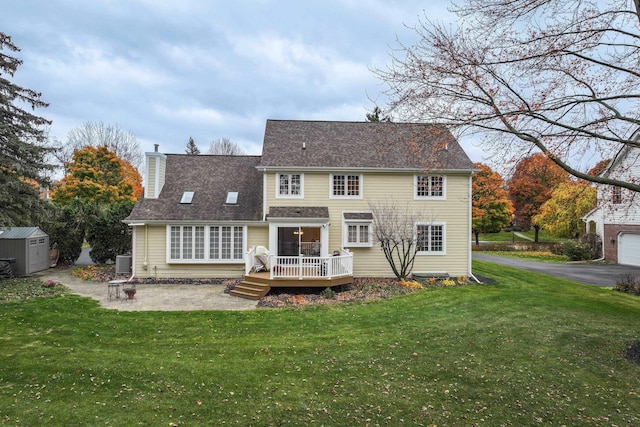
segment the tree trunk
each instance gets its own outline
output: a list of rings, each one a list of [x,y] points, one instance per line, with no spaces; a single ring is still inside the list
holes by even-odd
[[[534,232],[535,230],[534,241],[535,243],[539,243],[539,232],[540,226],[536,225],[534,225]]]

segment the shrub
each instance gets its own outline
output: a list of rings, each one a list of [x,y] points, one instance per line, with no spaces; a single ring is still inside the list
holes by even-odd
[[[640,276],[634,276],[630,274],[625,274],[616,280],[616,286],[613,288],[616,290],[622,292],[640,296]]]
[[[422,289],[423,287],[420,283],[414,280],[404,280],[404,279],[400,281],[400,282],[402,286],[412,289]]]
[[[329,287],[328,287],[321,292],[321,296],[327,299],[335,299],[336,297],[336,292],[332,289]]]
[[[572,241],[568,241],[558,245],[554,252],[555,253],[567,256],[571,261],[577,261],[588,260],[593,259],[593,252],[592,248],[589,244],[583,243],[577,243]]]

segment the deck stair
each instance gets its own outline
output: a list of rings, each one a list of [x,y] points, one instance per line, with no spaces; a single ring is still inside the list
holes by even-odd
[[[246,276],[237,286],[229,292],[230,295],[242,298],[253,300],[258,300],[265,296],[269,291],[271,287],[268,283],[263,283],[259,278],[251,277]]]

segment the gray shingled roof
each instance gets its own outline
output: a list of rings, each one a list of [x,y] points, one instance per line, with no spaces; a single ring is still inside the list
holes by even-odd
[[[127,219],[131,221],[151,221],[155,220],[180,221],[256,221],[262,219],[262,173],[256,169],[260,162],[260,157],[256,156],[185,155],[168,154],[166,161],[166,181],[158,199],[140,199]],[[225,205],[227,194],[230,190],[239,192],[237,205]],[[194,191],[192,204],[179,204],[185,191]]]
[[[474,165],[446,127],[440,125],[400,123],[344,122],[267,120],[261,165],[268,168],[389,168],[439,170],[472,170]]]
[[[329,219],[329,212],[328,207],[275,207],[273,206],[269,208],[268,218],[318,218]]]

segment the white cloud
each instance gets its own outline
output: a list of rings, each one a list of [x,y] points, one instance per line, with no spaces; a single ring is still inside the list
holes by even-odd
[[[223,122],[224,118],[224,114],[211,108],[191,107],[192,108],[175,106],[176,107],[169,107],[164,104],[157,104],[152,107],[154,112],[159,116],[184,122],[205,123],[209,123],[218,124]]]
[[[129,59],[119,55],[109,53],[105,47],[90,43],[82,45],[67,41],[66,48],[67,54],[63,56],[45,56],[36,58],[40,70],[52,78],[71,86],[91,86],[95,89],[100,87],[121,88],[129,86],[144,87],[155,87],[171,83],[174,79],[146,65],[142,62]]]

